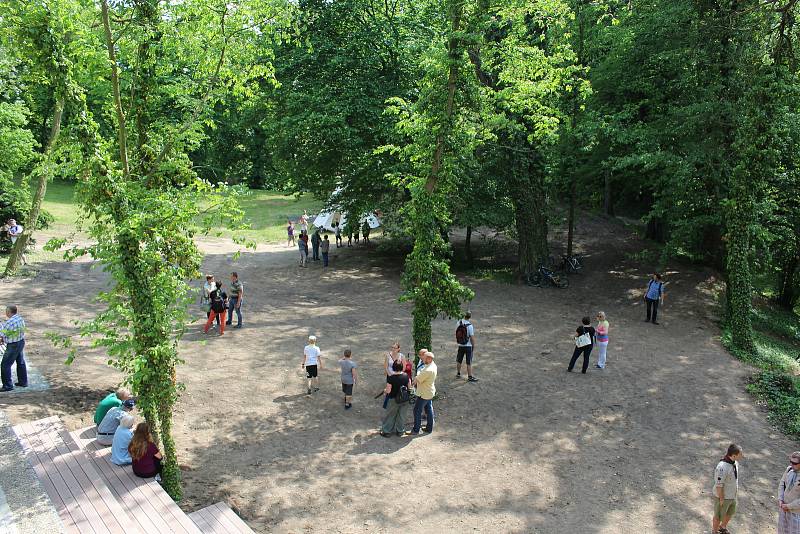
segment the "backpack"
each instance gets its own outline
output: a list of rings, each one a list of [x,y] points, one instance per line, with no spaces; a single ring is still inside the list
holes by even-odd
[[[411,400],[411,394],[408,387],[404,383],[399,389],[395,397],[395,401],[399,404],[405,404]]]
[[[225,310],[224,300],[222,297],[221,291],[217,290],[211,293],[211,307],[213,311],[219,313]]]
[[[468,328],[471,324],[462,320],[459,323],[456,329],[456,340],[458,345],[466,345],[469,341]]]

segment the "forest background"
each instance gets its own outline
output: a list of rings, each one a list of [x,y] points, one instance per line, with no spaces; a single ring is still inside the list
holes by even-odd
[[[186,282],[198,274],[200,256],[192,237],[229,227],[245,247],[251,243],[243,224],[247,190],[270,189],[290,195],[309,193],[356,218],[379,209],[389,247],[407,251],[401,298],[414,302],[414,339],[417,347],[430,346],[430,321],[440,314],[455,315],[472,294],[453,274],[449,230],[466,228],[465,265],[473,264],[472,233],[477,228],[499,232],[518,243],[514,273],[528,276],[549,256],[548,229],[562,223],[569,227],[563,252],[572,255],[575,220],[581,211],[592,210],[641,222],[645,235],[657,243],[654,266],[674,258],[716,267],[723,281],[720,303],[725,342],[736,355],[761,367],[751,386],[790,432],[799,433],[800,384],[795,376],[800,292],[800,88],[796,51],[798,0],[677,0],[673,2],[556,0],[465,0],[159,1],[10,0],[0,8],[0,218],[16,217],[27,229],[9,257],[6,275],[15,273],[31,236],[53,217],[41,208],[49,180],[75,182],[79,225],[91,239],[87,242],[55,241],[49,247],[68,246],[67,258],[89,255],[105,265],[116,283],[100,296],[108,307],[80,330],[103,347],[143,400],[143,413],[158,431],[167,456],[166,488],[180,496],[179,475],[170,436],[172,408],[179,393],[177,344],[186,326]]]

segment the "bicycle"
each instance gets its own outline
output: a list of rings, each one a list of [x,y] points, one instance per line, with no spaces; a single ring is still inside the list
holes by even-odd
[[[558,275],[552,270],[547,268],[542,264],[540,263],[536,272],[525,274],[524,280],[527,285],[538,287],[545,287],[549,285],[562,289],[569,287],[569,281],[566,276],[562,277]]]
[[[577,255],[570,256],[562,255],[561,270],[566,273],[572,273],[577,274],[583,267],[582,260],[581,256]]]

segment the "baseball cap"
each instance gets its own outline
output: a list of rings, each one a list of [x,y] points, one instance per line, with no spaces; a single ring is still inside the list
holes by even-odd
[[[122,404],[124,408],[126,408],[130,409],[135,407],[136,403],[135,399],[131,398],[126,400],[122,402]]]

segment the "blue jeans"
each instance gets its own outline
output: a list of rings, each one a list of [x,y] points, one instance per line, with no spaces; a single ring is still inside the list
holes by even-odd
[[[2,385],[4,389],[13,389],[14,385],[11,376],[11,368],[15,362],[17,366],[17,374],[18,382],[23,386],[27,386],[28,382],[26,363],[24,357],[24,353],[25,339],[7,344],[5,353],[0,364],[1,370]]]
[[[434,412],[432,404],[432,399],[428,400],[422,399],[421,397],[417,397],[414,407],[414,425],[412,431],[414,433],[419,433],[421,426],[422,414],[423,408],[425,411],[427,419],[427,424],[425,430],[427,432],[432,432],[434,427]]]
[[[228,325],[232,325],[233,314],[235,310],[237,317],[237,325],[241,327],[242,321],[241,307],[243,304],[243,298],[241,304],[237,309],[236,305],[238,299],[231,297],[229,300],[229,304],[228,315],[226,323]]]
[[[327,267],[329,262],[329,253],[327,252],[322,252],[322,256],[323,264],[324,267]]]

